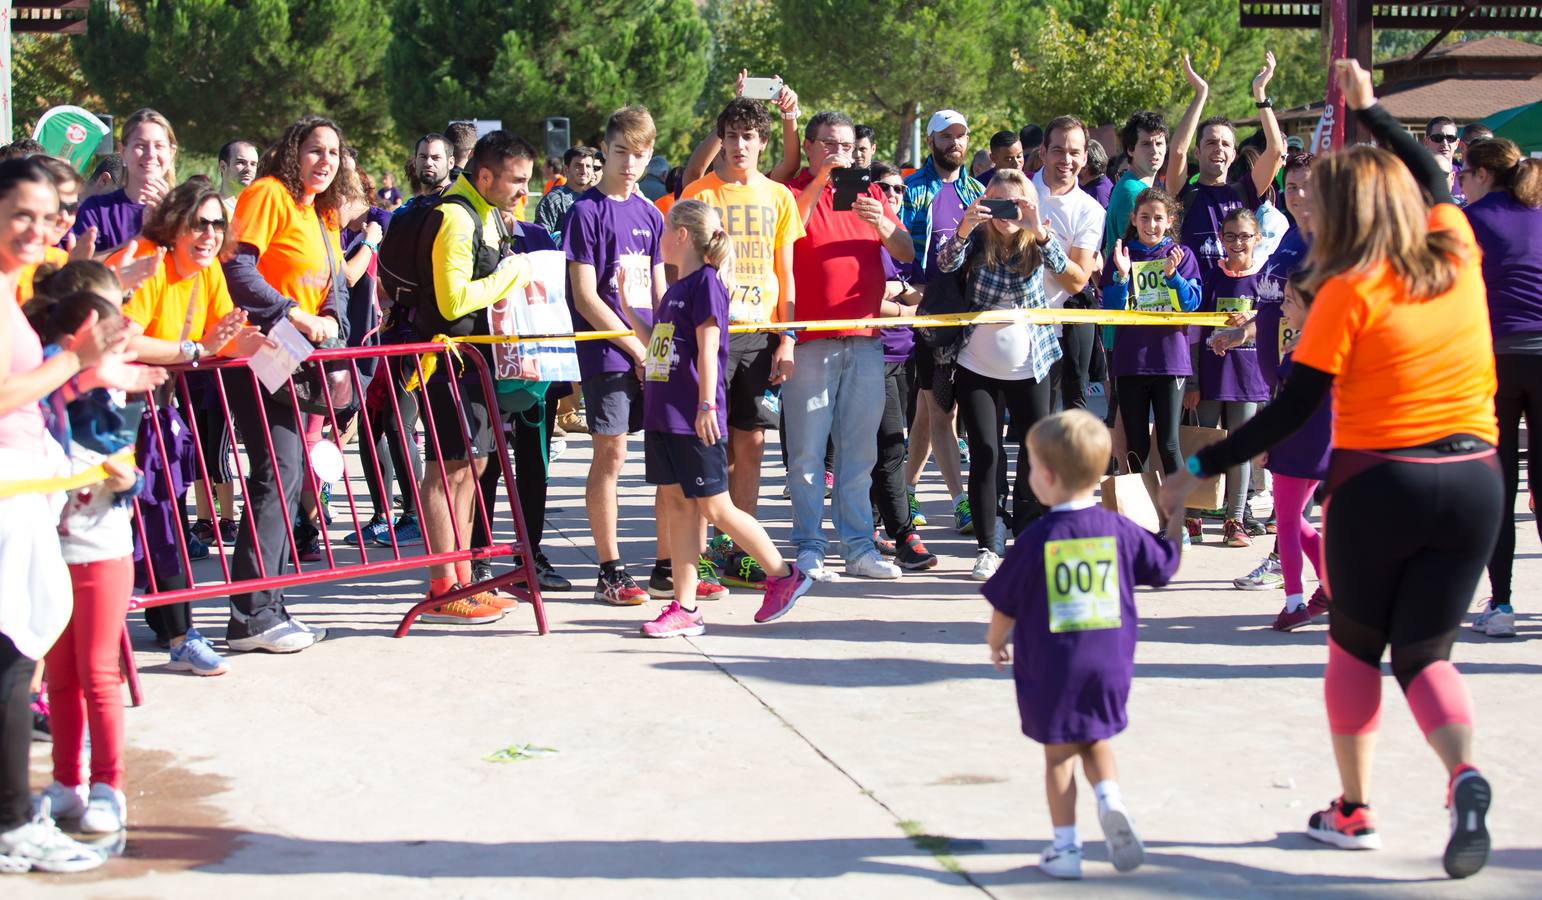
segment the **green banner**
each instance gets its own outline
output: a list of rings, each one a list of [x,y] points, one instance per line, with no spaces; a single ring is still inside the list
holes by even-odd
[[[95,115],[77,106],[58,106],[47,111],[38,119],[32,138],[41,143],[48,153],[68,160],[83,174],[87,174],[94,155],[102,139],[110,136],[110,128]]]

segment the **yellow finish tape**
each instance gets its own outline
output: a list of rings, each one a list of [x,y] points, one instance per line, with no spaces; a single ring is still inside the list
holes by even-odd
[[[69,476],[50,478],[9,481],[0,481],[0,499],[26,494],[46,494],[68,491],[104,482],[111,477],[102,463]],[[133,467],[135,461],[134,449],[130,447],[122,450],[112,456],[110,460]]]

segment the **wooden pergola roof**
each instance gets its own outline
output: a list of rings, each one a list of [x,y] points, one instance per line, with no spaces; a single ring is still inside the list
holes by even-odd
[[[1372,28],[1397,30],[1542,31],[1542,3],[1519,0],[1490,0],[1482,3],[1447,0],[1441,2],[1376,3],[1368,0],[1351,0],[1355,7],[1369,6]],[[1328,2],[1260,2],[1256,0],[1239,0],[1241,26],[1257,28],[1321,28]]]

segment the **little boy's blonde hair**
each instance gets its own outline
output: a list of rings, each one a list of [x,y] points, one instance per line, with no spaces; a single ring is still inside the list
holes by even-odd
[[[1098,418],[1084,410],[1072,409],[1053,414],[1037,422],[1030,431],[1028,441],[1037,462],[1045,466],[1071,489],[1081,491],[1095,486],[1106,473],[1111,453],[1111,437],[1108,428]]]

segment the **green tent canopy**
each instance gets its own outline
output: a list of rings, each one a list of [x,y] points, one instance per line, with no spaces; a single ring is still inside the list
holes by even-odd
[[[1507,138],[1514,141],[1525,154],[1542,153],[1542,102],[1523,105],[1500,111],[1482,120],[1482,123],[1492,129],[1496,137]]]

